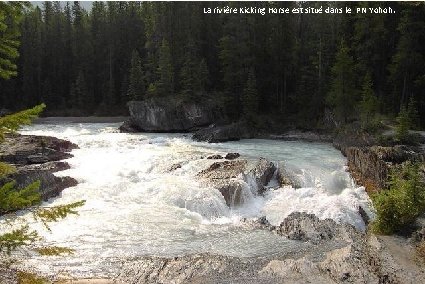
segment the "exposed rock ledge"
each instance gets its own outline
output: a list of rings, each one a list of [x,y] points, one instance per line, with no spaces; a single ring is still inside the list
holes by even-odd
[[[378,238],[373,235],[360,233],[350,226],[338,224],[331,220],[320,220],[315,216],[304,213],[294,213],[287,217],[275,230],[284,237],[298,236],[292,239],[313,242],[301,249],[288,253],[283,253],[261,257],[235,257],[206,254],[198,254],[172,258],[148,257],[125,263],[116,279],[116,283],[288,283],[418,283],[418,279],[425,279],[425,273],[424,266],[415,262],[412,256],[412,250],[405,242],[402,248],[398,248],[407,254],[401,256],[392,250],[392,243],[395,239]]]
[[[182,102],[170,97],[162,98],[151,98],[141,101],[132,101],[128,102],[128,106],[130,115],[130,119],[123,124],[119,129],[123,132],[189,132],[209,125],[215,123],[224,119],[224,113],[218,105],[211,100],[207,100],[200,104],[196,103]]]
[[[407,161],[416,161],[421,162],[425,161],[425,156],[424,149],[420,147],[403,145],[396,145],[378,146],[379,143],[371,136],[359,131],[351,130],[342,133],[336,136],[333,142],[334,147],[340,150],[347,159],[347,163],[350,172],[358,184],[365,186],[366,190],[369,192],[387,188],[388,184],[389,174],[392,168]]]
[[[12,164],[17,168],[17,172],[0,181],[0,186],[9,181],[15,180],[18,188],[24,187],[37,180],[41,181],[40,192],[43,200],[53,197],[58,196],[63,189],[76,185],[77,181],[70,177],[57,177],[52,173],[70,168],[66,162],[59,161],[72,157],[70,151],[78,147],[71,142],[53,137],[25,135],[9,135],[6,139],[0,146],[0,161]]]

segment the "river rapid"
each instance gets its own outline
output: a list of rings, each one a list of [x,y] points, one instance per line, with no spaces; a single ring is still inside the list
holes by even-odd
[[[299,211],[314,213],[321,219],[330,218],[338,222],[347,222],[362,230],[365,226],[358,212],[359,204],[372,216],[371,203],[363,187],[357,187],[346,170],[345,158],[329,144],[289,141],[250,139],[233,142],[210,144],[191,141],[190,134],[156,134],[150,133],[130,134],[118,133],[116,123],[61,123],[38,124],[22,129],[21,134],[53,136],[69,140],[80,146],[71,153],[75,156],[67,161],[72,169],[55,173],[59,176],[70,176],[78,180],[78,185],[64,190],[60,196],[44,204],[50,206],[85,200],[86,204],[79,209],[79,216],[71,216],[62,221],[51,224],[51,233],[38,224],[30,225],[40,230],[47,244],[74,248],[75,254],[68,256],[44,256],[30,255],[23,264],[47,275],[70,275],[76,277],[108,277],[116,273],[122,260],[146,256],[175,256],[203,252],[242,257],[257,257],[300,250],[307,245],[301,242],[288,240],[269,231],[253,228],[246,220],[265,216],[270,223],[277,225],[292,212]],[[254,160],[263,157],[288,170],[301,182],[301,188],[295,189],[289,186],[269,190],[262,196],[247,194],[242,205],[229,208],[220,192],[213,188],[201,185],[195,174],[215,162],[204,157],[213,154],[224,154],[237,151],[243,159]],[[170,172],[170,166],[180,163],[182,167]],[[248,183],[245,190],[251,190]]]

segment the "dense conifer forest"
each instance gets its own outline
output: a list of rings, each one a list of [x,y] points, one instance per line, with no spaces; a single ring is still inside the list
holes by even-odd
[[[342,122],[358,119],[365,123],[373,121],[378,114],[393,117],[405,108],[416,114],[416,124],[425,124],[425,3],[410,2],[93,2],[91,9],[86,11],[79,2],[45,2],[39,6],[28,7],[19,26],[20,42],[17,75],[9,80],[0,81],[0,106],[13,110],[25,108],[45,102],[47,115],[114,115],[126,113],[126,101],[158,96],[172,96],[182,100],[202,101],[205,97],[212,97],[223,104],[235,120],[241,117],[266,117],[271,115],[275,118],[308,126],[317,125],[329,110]],[[204,8],[249,6],[270,8],[319,7],[351,8],[364,7],[391,7],[396,13],[366,14],[204,14]]]

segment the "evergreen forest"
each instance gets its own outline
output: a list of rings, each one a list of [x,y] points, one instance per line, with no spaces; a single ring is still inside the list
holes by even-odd
[[[58,116],[111,115],[126,114],[126,101],[168,96],[187,101],[200,101],[210,97],[224,105],[232,119],[268,117],[305,126],[317,126],[329,112],[341,122],[360,120],[364,123],[372,122],[377,116],[394,117],[402,110],[411,110],[418,128],[425,125],[425,2],[93,2],[90,10],[84,9],[80,2],[63,2],[44,2],[39,5],[27,5],[20,22],[10,37],[20,40],[15,70],[9,74],[10,79],[0,81],[0,108],[14,111],[43,103],[47,105],[44,115]],[[204,14],[204,8],[238,7],[286,8],[331,7],[336,9],[352,7],[353,13],[245,14]],[[354,13],[357,7],[368,8],[390,8],[396,13]]]

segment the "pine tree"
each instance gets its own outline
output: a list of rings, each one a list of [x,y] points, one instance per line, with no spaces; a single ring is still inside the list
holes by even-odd
[[[242,101],[244,117],[250,122],[254,122],[257,115],[259,103],[257,85],[256,80],[255,73],[253,68],[250,68],[247,81],[246,86],[244,89]]]
[[[406,107],[402,106],[398,115],[396,119],[397,120],[396,133],[396,139],[401,142],[408,142],[409,138],[409,129],[411,124],[408,111]]]
[[[196,89],[202,94],[206,92],[206,90],[209,80],[209,72],[208,67],[204,58],[199,63],[197,71],[197,85]]]
[[[181,87],[180,96],[185,99],[191,100],[195,98],[195,94],[198,90],[197,86],[198,68],[196,55],[196,51],[193,40],[191,40],[186,47],[186,50],[184,58],[184,62],[182,67],[180,71],[180,81]]]
[[[163,39],[161,47],[159,53],[159,64],[157,70],[158,76],[159,78],[155,85],[157,94],[161,96],[168,96],[173,94],[174,88],[174,79],[172,62],[171,57],[170,48],[167,40]]]
[[[373,88],[371,77],[368,72],[364,79],[361,95],[362,95],[362,99],[360,103],[360,113],[361,123],[363,128],[367,128],[371,124],[372,120],[376,117],[378,109],[378,101],[375,95],[372,86]]]
[[[349,53],[349,49],[346,45],[344,41],[342,41],[339,49],[336,55],[336,61],[332,69],[332,76],[331,88],[327,98],[328,102],[333,108],[338,119],[345,123],[349,117],[350,118],[353,113],[357,95],[357,91],[355,87],[355,77],[353,69],[354,65],[354,61],[352,57]]]
[[[418,111],[418,109],[416,101],[412,95],[409,100],[407,111],[408,113],[409,120],[411,124],[412,129],[418,130],[420,126],[420,119]]]
[[[139,54],[136,50],[134,50],[132,55],[130,71],[129,77],[130,77],[128,92],[128,96],[130,100],[142,100],[146,91],[143,73],[141,60]]]
[[[12,77],[17,75],[17,67],[15,61],[19,57],[18,48],[20,43],[19,40],[20,32],[18,24],[22,16],[23,7],[28,4],[17,2],[0,2],[0,64],[0,79],[8,79]]]

